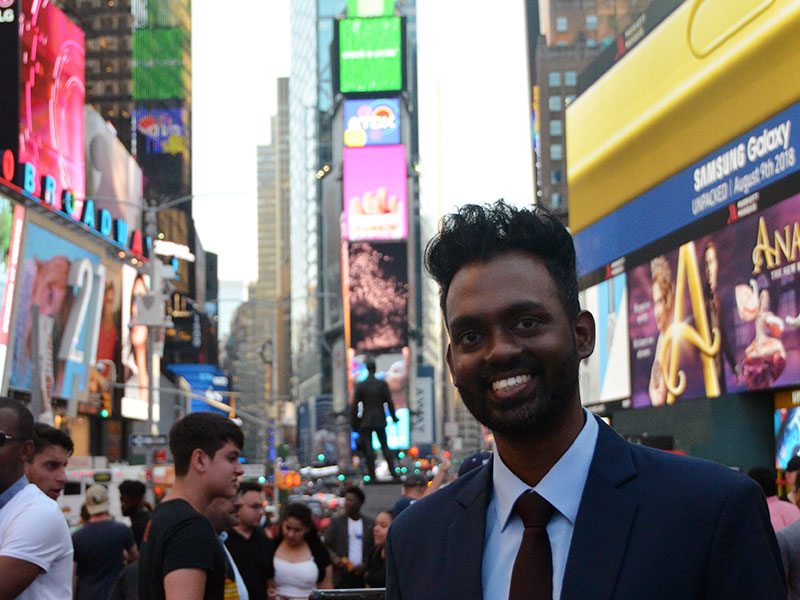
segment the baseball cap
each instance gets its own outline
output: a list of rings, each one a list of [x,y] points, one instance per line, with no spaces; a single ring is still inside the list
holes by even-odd
[[[85,503],[87,511],[90,515],[94,515],[106,512],[109,510],[109,499],[107,489],[101,485],[92,485],[86,489],[85,497],[86,497]]]
[[[427,486],[428,482],[426,478],[419,474],[412,473],[407,475],[403,483],[403,487],[418,487]]]
[[[789,461],[786,467],[785,471],[789,472],[796,471],[800,470],[800,456],[793,456]]]

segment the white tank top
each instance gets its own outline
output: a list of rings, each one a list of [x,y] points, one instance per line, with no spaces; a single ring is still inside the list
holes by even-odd
[[[280,596],[291,598],[307,598],[316,587],[319,571],[313,558],[302,562],[290,562],[274,556],[274,564],[276,593]]]

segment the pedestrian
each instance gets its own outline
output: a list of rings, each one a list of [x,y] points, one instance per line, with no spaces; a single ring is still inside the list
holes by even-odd
[[[264,510],[264,498],[261,486],[255,482],[243,482],[238,485],[237,522],[228,530],[225,543],[227,549],[238,567],[247,590],[250,600],[266,600],[268,588],[267,582],[275,576],[271,558],[274,552],[271,541],[266,537],[260,525]]]
[[[779,530],[776,534],[782,557],[784,567],[786,572],[789,591],[789,600],[800,600],[800,521],[797,521]]]
[[[580,309],[573,241],[556,217],[542,207],[515,208],[500,200],[492,206],[465,205],[442,220],[440,231],[426,247],[426,268],[440,286],[440,302],[450,341],[445,356],[460,396],[475,418],[494,433],[493,459],[408,508],[393,523],[387,539],[387,596],[390,600],[505,598],[514,599],[655,598],[787,598],[780,555],[762,493],[750,479],[726,467],[631,444],[582,408],[578,382],[579,365],[594,349],[595,329],[593,315]]]
[[[113,520],[109,512],[109,498],[107,489],[103,485],[96,484],[86,488],[85,501],[90,521],[72,536],[74,555],[76,582],[75,599],[80,600],[107,600],[115,580],[122,570],[126,563],[133,562],[139,557],[131,528]]]
[[[153,512],[144,534],[140,557],[138,589],[140,600],[199,600],[203,598],[221,598],[224,591],[226,569],[225,554],[209,521],[202,513],[215,497],[234,497],[238,478],[244,472],[239,460],[244,441],[241,430],[232,420],[220,414],[208,412],[195,412],[175,421],[169,432],[169,445],[173,456],[175,472],[175,483],[170,494]]]
[[[130,519],[131,523],[131,527],[137,547],[141,546],[142,539],[146,525],[150,517],[150,511],[146,505],[144,499],[146,491],[146,487],[143,482],[134,480],[125,480],[120,483],[119,488],[120,501],[122,514]]]
[[[439,458],[439,463],[433,477],[429,482],[422,474],[412,473],[406,476],[403,485],[401,498],[396,501],[392,510],[394,518],[414,502],[437,491],[444,483],[447,478],[451,464],[451,462],[447,455],[443,453]]]
[[[368,358],[365,363],[368,373],[367,378],[355,385],[353,409],[356,414],[354,427],[358,432],[362,451],[365,455],[369,476],[376,481],[375,452],[372,446],[372,432],[376,434],[386,461],[390,475],[394,478],[398,478],[395,468],[395,458],[393,452],[389,449],[386,434],[386,409],[395,423],[400,422],[395,413],[395,409],[390,390],[386,382],[375,377],[376,365],[372,358]]]
[[[364,588],[363,578],[367,560],[374,544],[372,532],[374,521],[360,512],[365,500],[365,495],[361,487],[351,486],[344,491],[344,514],[335,515],[331,520],[325,532],[325,540],[330,552],[333,569],[333,582],[336,589]]]
[[[492,459],[492,456],[490,452],[482,451],[467,456],[462,462],[457,473],[459,477],[474,469],[484,465]]]
[[[751,468],[747,473],[749,477],[759,484],[766,498],[771,524],[776,532],[800,519],[800,509],[790,502],[780,500],[777,495],[777,490],[776,473],[774,468],[760,466]]]
[[[25,475],[29,482],[35,484],[47,495],[54,500],[57,500],[64,488],[67,480],[65,469],[75,446],[68,434],[45,423],[34,423],[34,451],[25,466]]]
[[[374,546],[368,557],[364,579],[367,588],[381,588],[385,587],[386,577],[386,557],[385,550],[386,536],[394,517],[393,512],[389,510],[380,512],[376,517],[373,532]]]
[[[788,462],[784,474],[788,490],[786,494],[779,496],[781,500],[787,501],[797,506],[800,499],[797,492],[797,478],[798,470],[800,470],[800,456],[793,456]]]
[[[240,520],[238,514],[242,504],[241,495],[237,493],[233,498],[218,497],[211,501],[203,513],[209,520],[217,535],[225,555],[226,563],[226,570],[224,592],[223,599],[228,600],[252,600],[237,562],[229,551],[225,544],[230,531],[239,524]],[[266,591],[266,581],[263,587]]]
[[[0,400],[0,598],[18,598],[24,600],[62,600],[72,598],[73,549],[66,522],[56,502],[25,477],[25,467],[34,451],[34,421],[31,412],[18,401],[3,397]]]
[[[272,587],[277,600],[305,599],[316,589],[331,589],[333,578],[331,563],[328,552],[319,535],[313,522],[311,509],[303,503],[290,503],[282,509],[278,534],[275,539],[275,553],[273,557],[274,579]]]

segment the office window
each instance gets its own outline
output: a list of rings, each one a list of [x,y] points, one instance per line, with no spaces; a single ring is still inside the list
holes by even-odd
[[[569,106],[576,96],[574,95],[567,95],[565,98],[565,105],[568,106]]]
[[[551,184],[556,185],[561,183],[562,181],[562,171],[559,169],[555,169],[550,172],[551,178]]]
[[[550,147],[550,159],[554,161],[560,161],[563,157],[563,150],[561,144],[552,144]]]
[[[552,111],[558,111],[562,109],[562,101],[561,96],[550,96],[548,102],[549,109]]]
[[[552,193],[550,199],[551,209],[561,209],[563,204],[562,198],[562,194],[558,193]]]
[[[562,121],[559,119],[554,119],[549,122],[550,128],[549,126],[551,136],[559,136],[563,135],[563,130]]]
[[[575,86],[577,83],[576,71],[570,70],[564,72],[564,84],[567,86]]]
[[[558,71],[554,71],[549,73],[548,83],[550,87],[560,87],[561,83],[561,73]]]
[[[567,17],[556,17],[556,32],[566,32],[568,28],[568,24]]]
[[[598,26],[598,19],[596,15],[591,14],[586,16],[586,30],[596,30]]]
[[[586,42],[586,46],[589,48],[595,48],[598,44],[596,40],[592,39],[587,39]]]

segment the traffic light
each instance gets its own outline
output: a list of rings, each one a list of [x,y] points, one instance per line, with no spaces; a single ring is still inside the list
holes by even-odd
[[[298,487],[302,484],[302,477],[297,471],[283,470],[276,475],[276,482],[279,489],[284,490],[289,490]]]
[[[419,448],[415,446],[411,446],[413,447],[410,447],[408,452],[409,454],[412,458],[416,458],[419,454]]]

